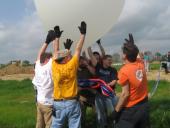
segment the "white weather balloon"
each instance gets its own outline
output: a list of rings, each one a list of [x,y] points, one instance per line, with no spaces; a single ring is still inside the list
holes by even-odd
[[[85,21],[87,24],[87,34],[84,48],[85,47],[89,46],[98,39],[111,29],[117,20],[123,8],[124,2],[124,0],[35,0],[35,4],[39,15],[43,23],[46,30],[47,31],[51,29],[53,29],[54,26],[59,25],[62,30],[64,30],[63,34],[62,35],[62,40],[63,42],[66,38],[70,38],[75,41],[78,41],[80,33],[79,35],[78,24],[79,26],[81,21]],[[73,48],[74,50],[74,45]]]

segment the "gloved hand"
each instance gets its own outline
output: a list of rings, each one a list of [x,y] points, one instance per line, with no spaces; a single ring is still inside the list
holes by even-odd
[[[126,43],[130,44],[134,44],[134,41],[133,36],[130,32],[129,36],[129,40],[125,38]]]
[[[95,42],[99,45],[101,44],[101,39],[100,39]]]
[[[48,31],[48,32],[45,43],[48,44],[54,40],[55,40],[56,36],[55,32],[52,30]]]
[[[65,43],[64,41],[64,45],[65,49],[71,50],[70,49],[73,42],[71,39],[67,39]]]
[[[79,29],[81,34],[84,35],[86,34],[86,30],[87,26],[85,22],[83,20],[81,23],[81,26],[78,26]]]
[[[55,25],[54,30],[56,34],[56,38],[60,38],[63,32],[64,31],[60,31],[60,27],[58,26],[56,26]]]

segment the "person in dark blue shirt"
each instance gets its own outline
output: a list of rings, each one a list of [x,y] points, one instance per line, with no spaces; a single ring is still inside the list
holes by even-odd
[[[103,80],[107,85],[108,86],[109,86],[114,90],[118,79],[117,76],[117,70],[111,66],[113,61],[111,55],[107,55],[103,56],[102,61],[102,63],[99,63],[96,59],[90,47],[89,46],[88,51],[89,55],[92,63],[95,68],[95,72],[96,78]],[[114,98],[110,97],[105,97],[107,96],[102,95],[101,90],[99,89],[95,99],[95,104],[97,116],[98,124],[100,127],[101,128],[107,128],[109,123],[108,122],[108,117],[111,116],[112,112],[113,112],[114,108],[113,106],[115,105],[117,101],[117,97],[115,96]]]

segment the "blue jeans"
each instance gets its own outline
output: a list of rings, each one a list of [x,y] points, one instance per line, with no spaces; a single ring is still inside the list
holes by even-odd
[[[53,110],[52,123],[51,128],[62,128],[67,118],[69,128],[81,128],[81,110],[79,101],[75,100],[66,100],[64,101],[54,101],[53,109],[55,110]]]
[[[103,95],[98,93],[97,95],[96,93],[95,101],[95,105],[97,117],[97,121],[98,125],[97,128],[104,128],[108,126],[108,121],[109,115],[110,117],[113,111],[114,111],[114,107],[117,101],[118,100],[116,96],[114,98],[103,96]]]

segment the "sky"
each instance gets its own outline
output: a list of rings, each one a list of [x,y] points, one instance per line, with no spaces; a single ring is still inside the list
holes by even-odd
[[[128,36],[128,33],[133,33],[135,41],[141,51],[146,51],[148,50],[154,52],[160,52],[164,54],[170,50],[170,0],[125,0],[124,8],[118,21],[108,33],[103,36],[101,40],[104,47],[106,51],[106,53],[110,54],[117,53],[115,52],[121,53],[121,46],[124,41],[124,38]],[[44,28],[35,8],[34,0],[16,0],[11,2],[11,0],[1,0],[0,9],[0,63],[7,63],[11,60],[29,60],[30,62],[34,62],[36,58],[39,49],[42,43],[45,39],[46,35]],[[94,43],[93,48],[94,50],[98,50],[98,48]]]

